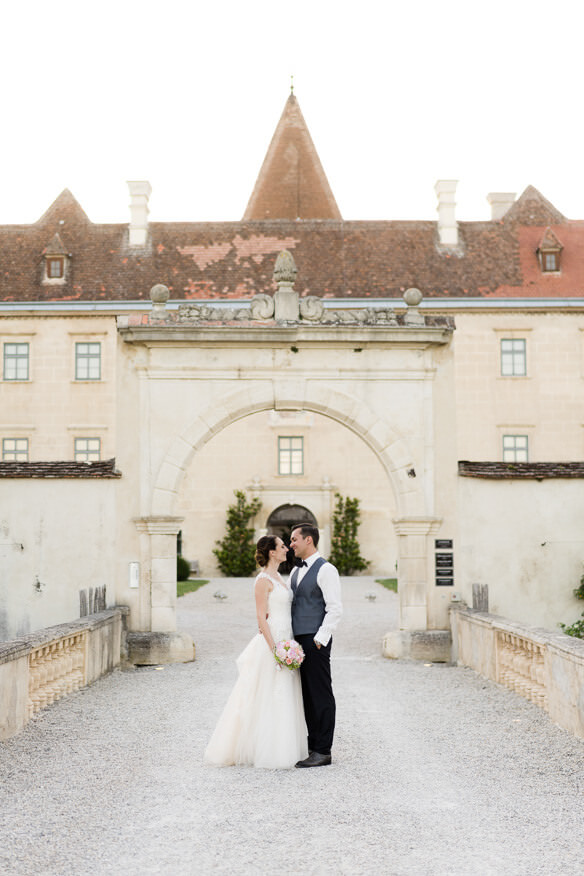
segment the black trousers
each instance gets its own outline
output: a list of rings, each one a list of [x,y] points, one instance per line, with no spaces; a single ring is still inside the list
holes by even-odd
[[[308,746],[310,750],[323,754],[331,754],[335,724],[336,705],[333,693],[330,667],[331,639],[326,647],[322,645],[319,650],[314,643],[314,634],[294,636],[305,652],[305,658],[300,669],[305,716],[308,732]]]

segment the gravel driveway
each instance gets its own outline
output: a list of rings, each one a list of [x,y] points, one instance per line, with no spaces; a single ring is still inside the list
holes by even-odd
[[[332,766],[313,770],[264,771],[247,768],[213,768],[202,765],[202,753],[235,677],[234,659],[255,630],[251,580],[216,580],[179,601],[179,623],[195,637],[198,659],[191,664],[117,672],[41,712],[22,733],[0,746],[0,873],[26,876],[100,876],[106,874],[189,876],[193,874],[380,874],[394,876],[583,874],[584,743],[554,725],[544,712],[512,693],[462,668],[386,660],[380,656],[381,637],[397,622],[397,597],[366,577],[343,580],[345,614],[333,647],[333,677],[337,703],[337,729]],[[219,588],[228,596],[222,602],[212,596]]]

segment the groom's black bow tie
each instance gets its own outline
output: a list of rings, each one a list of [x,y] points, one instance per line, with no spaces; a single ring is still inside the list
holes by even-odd
[[[307,567],[307,562],[305,561],[301,561],[297,564],[298,566],[299,567]]]

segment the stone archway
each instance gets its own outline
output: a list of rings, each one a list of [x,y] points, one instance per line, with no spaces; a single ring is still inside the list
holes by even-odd
[[[249,381],[235,391],[218,398],[196,417],[184,431],[173,440],[159,469],[152,493],[152,521],[167,521],[179,531],[175,516],[178,492],[192,456],[210,440],[228,425],[253,413],[269,410],[309,411],[325,415],[354,432],[376,455],[385,470],[395,498],[397,514],[393,522],[398,539],[400,614],[400,627],[405,630],[427,630],[427,572],[428,538],[441,522],[426,512],[426,494],[423,479],[415,477],[413,454],[397,429],[356,395],[351,395],[317,382],[293,383],[274,379],[257,382]]]
[[[304,410],[325,415],[350,429],[362,439],[376,455],[385,470],[396,501],[398,519],[414,516],[420,518],[426,517],[426,501],[421,482],[413,481],[410,475],[413,465],[412,453],[398,431],[356,396],[346,394],[332,388],[307,382],[300,396],[291,396],[288,384],[276,380],[263,382],[257,386],[244,388],[215,400],[212,406],[201,412],[189,426],[172,441],[156,477],[152,494],[151,517],[156,518],[173,517],[179,488],[192,455],[226,426],[253,413],[269,410]]]

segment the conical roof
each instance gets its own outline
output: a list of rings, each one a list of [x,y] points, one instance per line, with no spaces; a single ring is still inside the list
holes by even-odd
[[[290,94],[269,147],[244,215],[242,220],[289,219],[333,219],[338,220],[342,218],[295,96]]]

